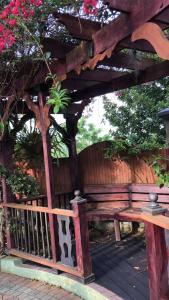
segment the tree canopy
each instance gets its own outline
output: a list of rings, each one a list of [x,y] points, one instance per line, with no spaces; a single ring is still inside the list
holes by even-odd
[[[78,126],[78,132],[76,137],[77,147],[77,151],[78,153],[89,146],[93,144],[98,142],[110,140],[110,135],[108,134],[103,134],[103,132],[101,128],[96,128],[96,126],[94,124],[90,123],[89,124],[83,116],[79,121]]]
[[[163,122],[157,115],[159,111],[169,106],[169,78],[168,78],[146,85],[142,85],[134,87],[118,93],[119,103],[114,103],[108,98],[104,97],[105,118],[110,122],[111,128],[111,133],[113,138],[116,143],[116,147],[120,150],[130,149],[131,152],[138,152],[142,150],[149,150],[162,147],[165,143],[165,130]]]

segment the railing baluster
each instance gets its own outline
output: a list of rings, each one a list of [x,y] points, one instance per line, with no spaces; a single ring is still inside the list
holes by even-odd
[[[50,250],[49,237],[48,222],[47,213],[45,213],[45,221],[46,233],[47,247],[48,257],[50,260]]]
[[[36,234],[37,248],[37,254],[40,255],[39,239],[39,223],[38,220],[39,222],[38,218],[39,220],[38,216],[39,216],[38,212],[35,213],[36,217]]]
[[[45,248],[45,241],[44,237],[43,224],[43,216],[41,211],[40,214],[40,225],[41,229],[42,243],[43,252],[43,256],[46,257]]]
[[[61,207],[61,198],[59,194],[58,196],[56,196],[58,199],[58,203],[60,209]],[[57,204],[57,201],[56,202]]]
[[[30,223],[29,215],[29,211],[27,211],[27,221],[28,235],[28,250],[29,248],[28,252],[31,253],[31,240],[30,229],[30,225],[29,221]]]
[[[24,237],[25,251],[28,252],[28,240],[27,242],[28,238],[27,230],[26,217],[26,211],[23,211],[23,218],[24,232]]]
[[[16,229],[17,231],[15,216],[15,209],[11,208],[12,223],[13,227],[12,232],[14,239],[14,244],[17,249],[17,242]]]
[[[19,251],[19,229],[18,222],[19,224],[18,217],[18,211],[16,208],[15,213],[16,226],[16,230],[17,242],[17,247]]]
[[[31,212],[31,231],[32,235],[33,247],[33,254],[36,254],[35,237],[35,233],[34,229],[35,231],[34,224],[34,215],[32,210]]]
[[[67,203],[67,195],[65,194],[63,195],[64,203],[64,209],[66,209]]]
[[[20,239],[21,250],[24,250],[23,239],[23,235],[22,220],[22,212],[24,211],[20,210],[19,211],[19,225]]]

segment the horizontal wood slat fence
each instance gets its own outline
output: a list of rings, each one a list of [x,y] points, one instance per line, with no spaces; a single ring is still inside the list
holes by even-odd
[[[154,184],[156,181],[156,177],[152,168],[147,161],[155,153],[143,154],[138,157],[132,157],[125,161],[118,159],[117,160],[105,158],[105,153],[107,148],[109,144],[108,142],[101,142],[88,147],[78,154],[78,161],[80,178],[82,187],[88,185],[111,184],[124,184],[131,183],[140,184],[144,183]],[[56,190],[56,192],[63,193],[72,191],[71,178],[69,166],[70,162],[68,158],[61,158],[58,163],[53,162],[54,175],[54,179]],[[39,174],[39,178],[44,194],[45,192],[45,178],[44,171],[42,168]],[[165,158],[167,154],[167,150],[161,150],[159,151]],[[33,174],[33,171],[29,170],[29,173]]]

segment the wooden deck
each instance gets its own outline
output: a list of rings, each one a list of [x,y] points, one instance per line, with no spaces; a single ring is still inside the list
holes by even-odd
[[[147,271],[146,253],[144,236],[140,235],[130,236],[125,237],[121,242],[115,242],[114,237],[111,239],[96,243],[92,244],[92,256],[94,272],[96,276],[96,283],[112,291],[123,299],[126,300],[149,300],[149,293]]]

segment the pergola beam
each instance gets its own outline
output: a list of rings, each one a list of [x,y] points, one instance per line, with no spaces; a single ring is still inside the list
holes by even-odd
[[[133,55],[135,54],[129,53],[131,54],[121,53],[120,52],[118,53],[113,55],[109,58],[104,59],[103,61],[98,64],[112,67],[128,69],[133,70],[138,69],[136,70],[141,70],[146,68],[147,67],[151,66],[155,62],[151,59],[147,58],[140,60],[136,59],[138,58]]]
[[[89,81],[89,80],[94,83],[97,82],[105,82],[110,81],[110,80],[121,76],[124,75],[124,72],[115,71],[109,70],[99,69],[97,69],[92,71],[90,70],[82,71],[80,75],[78,75],[74,72],[69,73],[67,77],[69,79],[78,81],[78,83],[83,80],[85,80]]]
[[[60,23],[64,25],[72,36],[78,39],[87,40],[92,40],[92,35],[101,29],[102,25],[101,23],[84,19],[75,17],[68,14],[63,14],[56,13],[52,14],[57,18]]]
[[[44,53],[46,52],[50,52],[52,58],[65,59],[66,54],[72,50],[73,46],[71,45],[65,45],[63,44],[59,41],[55,39],[51,38],[44,38],[41,43],[43,48],[42,48]]]
[[[134,10],[137,6],[138,5],[140,4],[140,0],[125,0],[121,1],[117,0],[104,0],[104,4],[107,4],[111,9],[123,12],[129,13]]]
[[[138,85],[157,80],[164,77],[169,76],[169,61],[165,61],[160,63],[159,63],[145,69],[137,74],[134,72],[125,75],[115,79],[107,83],[103,83],[80,91],[75,92],[71,94],[72,100],[73,101],[79,101],[83,99],[85,94],[86,99],[105,94],[128,88]]]
[[[116,19],[109,24],[105,26],[93,35],[94,49],[94,56],[104,51],[109,48],[114,49],[120,41],[128,36],[136,29],[140,26],[154,17],[166,8],[169,4],[169,0],[142,0],[136,8],[130,15],[126,14],[122,14]]]

